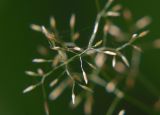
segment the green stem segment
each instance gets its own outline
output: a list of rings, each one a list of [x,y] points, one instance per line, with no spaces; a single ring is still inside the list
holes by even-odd
[[[120,101],[120,98],[119,97],[115,97],[115,98],[112,103],[107,112],[106,115],[113,115],[114,111],[116,108],[116,107]]]
[[[101,11],[100,10],[100,5],[99,0],[95,0],[96,8],[97,8],[97,12]]]

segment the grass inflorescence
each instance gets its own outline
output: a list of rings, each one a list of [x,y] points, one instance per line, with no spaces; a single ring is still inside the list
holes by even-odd
[[[47,29],[44,25],[40,26],[36,24],[32,24],[31,27],[34,31],[40,32],[48,39],[49,45],[50,50],[56,52],[56,55],[52,59],[48,59],[36,58],[31,61],[34,63],[48,63],[52,65],[51,70],[47,72],[44,72],[43,69],[38,69],[36,72],[32,71],[26,71],[26,75],[37,77],[41,80],[37,84],[31,85],[24,90],[23,93],[29,92],[41,86],[44,98],[44,106],[46,115],[50,115],[48,103],[48,95],[45,90],[46,89],[45,85],[47,78],[52,78],[48,86],[54,89],[49,94],[50,100],[56,100],[63,92],[67,87],[71,87],[71,107],[74,108],[78,106],[84,100],[84,111],[86,115],[90,115],[92,112],[92,108],[94,100],[95,87],[100,86],[105,89],[107,93],[111,93],[115,95],[115,98],[108,109],[105,115],[112,115],[115,109],[119,102],[123,99],[130,101],[132,98],[125,93],[122,88],[118,87],[121,82],[125,81],[124,87],[129,88],[134,87],[137,75],[139,74],[139,70],[140,58],[142,51],[140,44],[137,44],[137,41],[146,36],[150,31],[145,29],[151,22],[151,18],[147,16],[143,17],[134,23],[132,25],[127,32],[124,31],[112,21],[112,17],[113,18],[121,17],[124,21],[128,22],[132,20],[132,14],[129,9],[125,9],[119,4],[113,5],[114,0],[108,0],[101,10],[98,0],[96,0],[97,7],[98,11],[90,38],[88,40],[88,44],[85,48],[77,45],[77,40],[81,40],[80,33],[76,29],[76,15],[72,14],[69,22],[70,30],[70,42],[63,41],[59,35],[55,18],[53,17],[50,18],[50,29]],[[114,76],[106,77],[109,76],[108,72],[108,68],[111,68],[114,72]],[[125,115],[125,108],[119,111],[119,115]],[[102,38],[97,40],[97,36],[102,29]],[[46,49],[42,48],[38,50],[44,54],[46,54]],[[153,43],[155,47],[159,47],[159,42],[158,40]],[[58,69],[62,72],[57,76],[53,76]],[[141,103],[135,102],[135,104],[139,105],[141,109],[146,109],[145,107],[141,107]],[[112,46],[110,40],[114,41],[116,45]],[[79,65],[79,70],[73,69]],[[99,25],[103,21],[103,26]],[[76,66],[72,64],[76,62]],[[79,88],[78,92],[77,92],[76,88]],[[127,52],[129,48],[130,53]]]

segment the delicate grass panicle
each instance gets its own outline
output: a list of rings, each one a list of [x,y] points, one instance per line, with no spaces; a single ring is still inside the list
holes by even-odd
[[[42,87],[42,91],[44,98],[44,106],[46,115],[50,115],[49,108],[47,101],[48,95],[45,90],[48,87],[44,84],[48,84],[47,78],[52,78],[53,80],[49,83],[49,87],[54,88],[49,95],[49,99],[53,100],[57,99],[63,92],[67,87],[71,87],[71,107],[74,108],[78,106],[84,100],[84,111],[86,115],[90,115],[92,112],[92,107],[94,98],[93,95],[95,91],[96,93],[95,86],[100,86],[105,89],[106,89],[106,93],[111,93],[115,95],[113,101],[108,109],[106,114],[110,115],[114,113],[116,107],[121,99],[126,99],[125,100],[138,105],[138,107],[143,108],[141,103],[134,103],[133,101],[129,101],[133,98],[129,96],[121,89],[127,88],[134,87],[136,76],[139,73],[138,68],[141,54],[142,50],[136,41],[146,36],[150,32],[144,29],[151,23],[151,18],[147,16],[140,19],[129,28],[129,31],[124,31],[111,20],[117,17],[121,18],[125,21],[129,21],[132,20],[132,13],[128,9],[124,8],[119,4],[115,5],[113,4],[114,0],[110,0],[105,4],[104,8],[101,9],[99,5],[98,0],[96,0],[96,4],[98,11],[90,38],[88,38],[88,44],[84,49],[76,43],[79,38],[80,41],[80,33],[75,29],[76,23],[76,15],[72,14],[69,22],[70,30],[70,42],[66,42],[62,40],[57,29],[57,24],[55,18],[53,17],[50,18],[50,30],[44,26],[40,26],[35,24],[30,25],[32,29],[43,34],[47,39],[49,43],[51,51],[57,52],[55,56],[51,59],[36,58],[31,61],[34,63],[50,63],[52,66],[50,71],[44,73],[43,69],[38,68],[37,72],[31,71],[26,71],[27,75],[35,77],[41,80],[36,84],[28,87],[22,92],[25,93],[29,92],[33,90],[37,87]],[[38,51],[46,55],[49,51],[41,47]],[[79,66],[80,72],[78,69],[76,72],[72,63],[80,63]],[[108,72],[108,68],[112,69],[116,76],[109,76]],[[153,47],[160,47],[160,40],[158,40],[153,43]],[[97,40],[97,36],[102,29],[103,33],[101,40]],[[119,112],[115,113],[119,115],[124,115],[125,111],[123,109]],[[125,51],[130,47],[131,54],[127,54]],[[118,84],[127,82],[123,84],[124,88],[120,88]],[[109,40],[114,40],[111,42],[117,44],[113,46]],[[58,71],[56,70],[61,70],[61,74],[57,75]],[[100,25],[101,22],[105,22],[103,26]],[[90,67],[90,71],[86,66]],[[110,60],[112,64],[108,63]],[[78,91],[75,89],[80,88]]]

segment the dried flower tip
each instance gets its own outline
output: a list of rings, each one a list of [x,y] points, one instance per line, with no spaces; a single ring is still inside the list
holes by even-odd
[[[151,18],[148,16],[146,16],[142,18],[136,22],[136,26],[138,29],[142,29],[149,25],[151,22]]]
[[[88,87],[81,84],[78,84],[81,88],[92,93],[93,93],[93,90]]]
[[[36,85],[32,85],[23,90],[23,93],[26,93],[31,91],[36,88]]]
[[[143,37],[147,35],[149,33],[148,29],[147,31],[144,31],[139,34],[139,37]]]
[[[125,110],[121,110],[118,114],[119,115],[125,115]]]
[[[41,32],[42,30],[41,26],[35,24],[31,24],[30,27],[32,30],[36,31]]]
[[[47,62],[47,60],[43,59],[33,59],[32,62],[35,63],[40,63]]]
[[[82,51],[82,49],[81,48],[76,46],[77,47],[73,47],[74,50],[78,51]]]
[[[95,47],[97,47],[101,45],[103,41],[101,40],[97,42],[94,46]]]
[[[55,86],[58,82],[60,80],[56,79],[54,80],[50,83],[50,87],[51,87]]]
[[[51,17],[50,20],[50,24],[53,29],[57,28],[56,27],[56,21],[54,17]]]
[[[106,85],[106,89],[109,93],[114,92],[116,87],[114,82],[110,81],[112,82],[110,82]]]
[[[73,29],[75,25],[75,21],[76,19],[75,14],[72,14],[72,15],[70,19],[70,28]]]
[[[120,13],[119,12],[109,11],[109,13],[108,11],[106,15],[108,16],[115,17],[120,16]]]
[[[114,55],[113,56],[117,55],[117,53],[112,51],[104,51],[103,53],[110,55]]]
[[[25,75],[26,74],[30,76],[40,76],[38,74],[32,71],[25,71]]]
[[[75,104],[75,95],[76,94],[72,93],[72,103]]]

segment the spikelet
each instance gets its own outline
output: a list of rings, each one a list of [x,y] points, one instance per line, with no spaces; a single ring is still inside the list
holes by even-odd
[[[119,115],[125,115],[125,110],[122,109],[118,114]]]
[[[26,74],[30,76],[39,76],[39,74],[35,72],[31,71],[25,71],[25,75]]]
[[[88,79],[86,73],[83,68],[83,63],[81,57],[80,58],[81,68],[84,80],[87,85],[88,83]]]
[[[91,95],[89,96],[88,96],[85,102],[84,107],[84,111],[85,115],[91,115],[92,110],[93,98]]]
[[[35,89],[36,87],[36,85],[30,85],[32,86],[28,86],[25,90],[24,88],[23,93],[27,93]]]
[[[42,30],[41,26],[35,24],[31,24],[30,27],[32,30],[39,32],[43,31]]]
[[[103,53],[98,53],[95,58],[95,63],[97,67],[101,68],[104,64],[106,60],[106,55]]]
[[[126,65],[127,66],[129,67],[130,65],[127,59],[124,55],[120,54],[120,56],[122,60]]]
[[[53,90],[50,94],[49,97],[51,100],[55,100],[56,99],[60,96],[67,86],[66,82],[68,81],[65,80],[54,89]]]
[[[55,29],[56,27],[56,21],[54,17],[50,17],[50,24],[51,28]]]
[[[93,93],[93,90],[90,88],[81,84],[78,84],[81,88],[92,93]]]
[[[72,99],[72,103],[75,104],[75,98],[76,98],[74,90],[75,88],[75,82],[73,82],[72,91],[72,97],[71,95]]]
[[[32,62],[35,63],[43,63],[48,61],[44,59],[36,58],[37,59],[33,59]]]
[[[114,68],[116,64],[116,56],[113,56],[112,63],[112,67]]]
[[[53,87],[57,84],[59,80],[57,79],[56,79],[52,81],[49,86],[52,87]]]
[[[110,93],[115,91],[116,86],[114,82],[112,81],[110,82],[106,85],[106,90]]]
[[[108,11],[106,15],[112,17],[116,17],[120,16],[120,13],[118,12],[112,11]]]
[[[94,46],[95,47],[97,47],[101,45],[103,41],[101,40],[97,42]]]
[[[49,113],[49,109],[47,101],[45,101],[44,104],[44,108],[46,115],[47,115],[51,114]]]
[[[72,14],[71,18],[70,19],[70,27],[72,30],[75,26],[76,17],[75,14]]]
[[[146,16],[140,19],[136,22],[136,26],[138,29],[142,29],[149,25],[151,22],[151,18],[148,16]]]
[[[42,32],[48,39],[52,41],[53,40],[55,40],[55,35],[50,33],[43,25],[42,28]]]
[[[103,53],[114,56],[118,54],[117,53],[112,51],[103,51]]]

